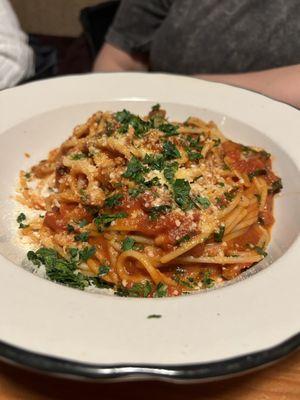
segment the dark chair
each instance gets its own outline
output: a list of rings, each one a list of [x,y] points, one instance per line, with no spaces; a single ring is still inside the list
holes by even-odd
[[[105,36],[107,31],[113,20],[117,10],[120,4],[120,1],[108,1],[98,5],[85,8],[81,11],[80,16],[80,20],[83,27],[83,30],[88,42],[90,49],[92,57],[95,58],[100,48],[104,42]]]

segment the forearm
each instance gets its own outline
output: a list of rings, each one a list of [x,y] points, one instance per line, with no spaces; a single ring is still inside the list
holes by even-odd
[[[93,68],[93,72],[110,72],[133,71],[145,71],[148,69],[147,62],[143,57],[129,54],[107,43],[102,47],[95,61]]]
[[[291,66],[256,72],[243,73],[239,74],[219,74],[211,75],[205,74],[196,76],[203,79],[230,84],[236,86],[256,91],[276,99],[290,104],[300,109],[300,65]]]

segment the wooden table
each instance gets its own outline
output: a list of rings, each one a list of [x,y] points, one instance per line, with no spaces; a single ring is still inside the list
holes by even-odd
[[[63,400],[70,399],[75,400],[79,399],[90,400],[94,399],[115,400],[132,400],[136,399],[143,400],[228,400],[300,400],[300,351],[265,369],[239,377],[213,383],[186,385],[177,385],[161,382],[136,382],[108,384],[81,382],[50,377],[22,370],[4,363],[0,363],[0,400]]]

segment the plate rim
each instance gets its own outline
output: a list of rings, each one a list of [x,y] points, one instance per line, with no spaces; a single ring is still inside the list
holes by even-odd
[[[252,371],[270,365],[279,361],[293,352],[300,350],[300,331],[299,333],[272,347],[263,350],[213,362],[186,364],[176,364],[172,365],[164,364],[95,364],[85,363],[47,355],[31,351],[0,341],[0,359],[20,367],[28,369],[32,371],[47,374],[56,377],[104,382],[137,381],[155,380],[156,381],[164,381],[172,383],[198,383],[224,379],[251,372]]]
[[[262,367],[277,361],[286,356],[300,347],[300,331],[293,336],[274,346],[258,351],[226,359],[209,362],[189,364],[188,363],[167,365],[168,364],[91,364],[52,356],[28,350],[10,344],[6,342],[0,341],[0,358],[30,369],[54,375],[76,379],[98,379],[102,381],[133,380],[163,380],[173,382],[195,382],[226,378],[236,374],[245,373],[257,368]],[[241,91],[251,92],[261,97],[265,97],[268,102],[280,103],[286,107],[299,111],[294,107],[288,104],[250,90],[238,88]],[[232,86],[225,84],[218,84],[216,85],[225,86]],[[78,75],[72,75],[68,78],[78,77]],[[54,80],[63,78],[67,77],[57,77]],[[161,76],[170,74],[156,74]],[[35,82],[37,85],[41,82]],[[86,76],[91,74],[83,74]]]

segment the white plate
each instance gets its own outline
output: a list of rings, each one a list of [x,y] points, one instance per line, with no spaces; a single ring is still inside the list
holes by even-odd
[[[298,236],[300,227],[300,112],[286,105],[246,90],[185,77],[157,74],[127,74],[99,74],[65,77],[30,84],[0,92],[0,230],[0,356],[23,365],[58,374],[104,379],[147,378],[152,377],[175,380],[194,380],[214,378],[247,370],[275,360],[300,345],[300,270],[299,265],[300,253]],[[73,127],[98,109],[115,110],[126,108],[134,112],[145,113],[157,101],[166,108],[171,118],[182,119],[192,115],[214,120],[228,137],[243,143],[264,147],[274,155],[274,170],[283,179],[284,190],[276,200],[275,214],[276,218],[269,255],[260,271],[220,289],[178,298],[136,299],[87,293],[61,286],[33,275],[19,266],[25,254],[16,237],[14,205],[12,199],[18,172],[46,156],[48,150],[61,143],[71,132]],[[147,319],[148,314],[162,314],[161,319]],[[30,159],[24,158],[24,151],[33,155]]]

